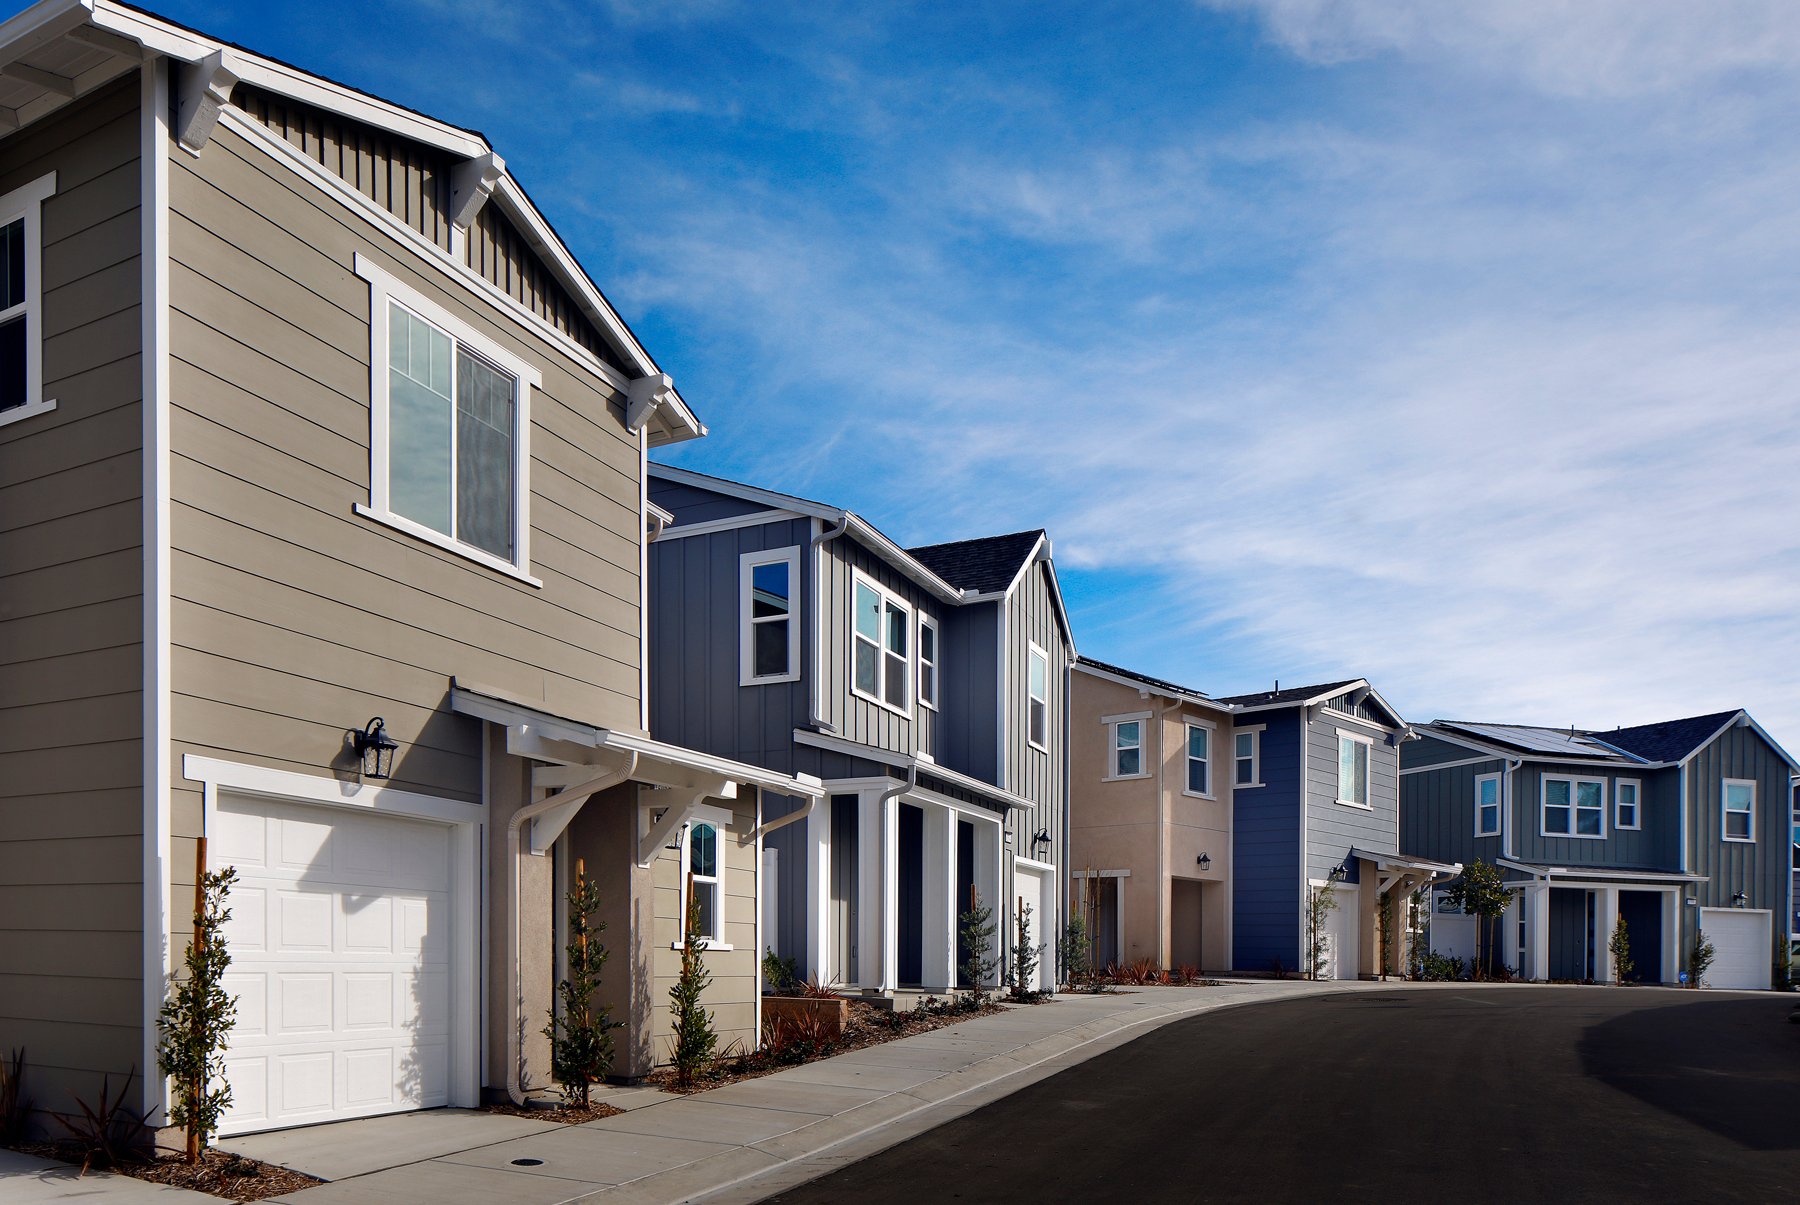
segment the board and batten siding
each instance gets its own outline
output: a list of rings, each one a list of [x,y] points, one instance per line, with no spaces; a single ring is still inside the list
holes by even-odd
[[[1790,767],[1752,727],[1731,727],[1695,754],[1687,766],[1694,874],[1707,877],[1693,891],[1703,907],[1730,907],[1734,893],[1744,891],[1750,907],[1771,909],[1771,961],[1785,954],[1789,937],[1782,919],[1787,908],[1791,872],[1791,814],[1788,803]],[[1722,840],[1722,792],[1724,779],[1746,779],[1756,781],[1755,842]]]
[[[1372,852],[1397,853],[1399,752],[1386,731],[1320,709],[1309,719],[1307,769],[1308,782],[1307,853],[1306,875],[1310,879],[1324,879],[1335,866],[1348,865],[1350,882],[1357,882],[1357,862],[1346,858],[1352,847]],[[1369,808],[1339,803],[1339,733],[1371,739],[1369,763]]]
[[[457,801],[481,800],[480,725],[446,709],[451,676],[484,682],[601,726],[635,728],[639,721],[639,448],[622,424],[622,410],[596,373],[507,311],[416,262],[424,253],[277,157],[279,151],[222,123],[201,157],[171,153],[172,600],[174,871],[178,888],[192,873],[191,839],[201,831],[201,793],[179,773],[186,752],[317,775],[350,775],[346,733],[379,714],[398,741],[393,785]],[[530,571],[544,582],[540,589],[352,512],[370,500],[370,288],[352,270],[361,252],[543,374],[530,400]]]
[[[1436,861],[1467,864],[1478,858],[1492,864],[1504,853],[1501,835],[1475,837],[1475,781],[1479,776],[1504,772],[1504,761],[1498,758],[1476,764],[1421,769],[1403,774],[1400,779],[1400,806],[1399,853]]]
[[[1062,817],[1068,790],[1067,730],[1070,653],[1051,591],[1048,562],[1034,562],[1006,600],[1006,656],[1007,774],[1002,786],[1036,804],[1034,812],[1012,811],[1007,824],[1015,854],[1032,850],[1032,836],[1041,830],[1050,833],[1050,845],[1037,845],[1037,859],[1059,865],[1063,862]],[[1048,662],[1046,748],[1033,747],[1028,740],[1028,644],[1044,649]]]
[[[1231,871],[1233,898],[1233,968],[1245,971],[1266,971],[1277,961],[1289,972],[1300,966],[1298,927],[1302,886],[1299,832],[1301,787],[1301,724],[1296,710],[1258,712],[1244,717],[1238,727],[1264,726],[1259,738],[1262,787],[1236,787],[1233,792],[1233,860]]]
[[[820,715],[838,737],[897,754],[932,753],[937,713],[918,704],[916,686],[916,647],[911,650],[910,717],[853,693],[853,653],[854,583],[857,572],[875,581],[912,609],[912,629],[908,639],[915,640],[919,614],[942,622],[950,606],[932,598],[890,564],[846,535],[820,545],[821,610],[819,639]]]
[[[0,1051],[24,1047],[29,1058],[25,1089],[41,1109],[73,1112],[74,1095],[94,1099],[104,1072],[118,1079],[142,1060],[142,883],[143,745],[142,455],[138,76],[134,72],[0,142],[0,194],[55,171],[58,189],[41,207],[43,396],[57,401],[55,410],[0,427]]]
[[[986,782],[996,782],[999,767],[997,682],[998,676],[1000,602],[983,602],[951,608],[941,624],[940,709],[937,725],[938,748],[933,751],[940,764]]]
[[[1514,772],[1516,838],[1514,847],[1522,861],[1541,864],[1631,869],[1657,868],[1680,869],[1666,860],[1673,848],[1667,837],[1671,826],[1679,833],[1679,811],[1668,806],[1670,793],[1661,784],[1671,776],[1668,771],[1621,769],[1615,766],[1582,767],[1526,762]],[[1597,779],[1605,781],[1604,839],[1543,835],[1543,783],[1546,776]],[[1616,825],[1617,782],[1622,778],[1640,781],[1641,820],[1638,830],[1620,830]]]
[[[1483,754],[1479,750],[1434,737],[1427,732],[1419,735],[1418,739],[1404,742],[1401,749],[1402,770],[1407,770],[1451,762],[1460,762],[1483,758]]]

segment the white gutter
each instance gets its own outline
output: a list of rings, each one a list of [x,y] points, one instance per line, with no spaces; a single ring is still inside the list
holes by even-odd
[[[817,796],[805,796],[802,808],[767,823],[761,822],[761,798],[759,789],[759,800],[758,804],[759,824],[757,828],[752,834],[752,839],[761,840],[773,832],[809,817],[821,797]]]
[[[1502,815],[1503,833],[1503,849],[1507,857],[1516,857],[1516,838],[1517,824],[1513,813],[1516,807],[1516,791],[1514,773],[1522,767],[1524,759],[1507,757],[1504,761],[1503,786],[1504,794],[1504,807]]]
[[[514,1105],[523,1107],[527,1104],[520,1080],[520,1027],[523,1023],[521,989],[522,978],[520,940],[522,906],[519,868],[520,834],[524,823],[552,809],[566,805],[578,797],[585,798],[627,780],[637,769],[638,753],[629,752],[622,766],[517,810],[508,821],[505,870],[508,880],[506,891],[511,900],[512,916],[507,932],[508,948],[505,962],[508,1017],[507,1092]]]
[[[820,713],[820,666],[822,662],[822,644],[825,628],[822,556],[821,551],[823,545],[844,534],[850,524],[847,512],[836,526],[827,530],[820,530],[820,520],[815,520],[815,530],[810,540],[813,593],[813,632],[808,648],[811,663],[808,669],[809,724],[813,727],[836,732],[835,727],[825,722]]]

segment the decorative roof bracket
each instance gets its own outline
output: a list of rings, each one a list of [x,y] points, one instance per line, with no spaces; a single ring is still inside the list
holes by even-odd
[[[240,79],[229,64],[226,50],[220,49],[197,62],[181,65],[179,77],[179,104],[176,127],[179,144],[197,156],[208,142],[222,110],[229,103],[231,92]]]

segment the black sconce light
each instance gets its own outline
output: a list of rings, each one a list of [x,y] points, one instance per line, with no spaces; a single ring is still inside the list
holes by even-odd
[[[1210,856],[1205,853],[1201,853],[1197,858],[1197,866],[1203,872],[1209,869],[1211,861]]]
[[[1039,846],[1048,846],[1051,841],[1051,836],[1047,829],[1041,829],[1031,837],[1031,844],[1034,857]]]
[[[384,720],[380,717],[374,717],[363,730],[352,734],[353,747],[361,762],[362,777],[373,780],[387,780],[391,774],[393,753],[400,745],[386,733]]]
[[[1743,909],[1747,907],[1747,894],[1741,889],[1732,896],[1732,906],[1737,909]]]
[[[1330,882],[1340,882],[1347,879],[1348,871],[1346,866],[1339,864],[1331,869],[1327,877]]]

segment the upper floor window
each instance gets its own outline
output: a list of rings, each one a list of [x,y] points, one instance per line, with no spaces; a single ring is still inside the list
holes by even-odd
[[[1475,780],[1475,822],[1474,835],[1478,837],[1499,835],[1501,830],[1501,777],[1498,773],[1478,776]]]
[[[719,839],[717,826],[711,823],[699,822],[689,825],[686,844],[685,891],[692,893],[684,899],[681,923],[677,928],[685,934],[690,902],[697,910],[696,938],[711,943],[722,942],[722,910]]]
[[[1033,644],[1028,647],[1027,704],[1027,735],[1029,743],[1036,748],[1047,750],[1049,723],[1049,660],[1044,650]]]
[[[906,713],[910,712],[909,672],[911,663],[909,648],[911,613],[906,605],[874,584],[858,577],[854,586],[853,655],[853,692]]]
[[[749,685],[793,681],[799,677],[799,642],[795,625],[795,587],[799,579],[799,548],[788,548],[740,555],[740,684]]]
[[[1756,782],[1752,780],[1725,779],[1722,786],[1722,837],[1729,841],[1755,841],[1754,820],[1756,796]]]
[[[1109,720],[1110,738],[1108,778],[1140,777],[1145,774],[1143,756],[1143,718]]]
[[[934,621],[921,616],[919,622],[918,647],[918,696],[921,704],[936,709],[938,702],[938,627]]]
[[[1242,786],[1261,786],[1259,758],[1260,754],[1260,729],[1240,730],[1234,733],[1234,784]]]
[[[50,172],[0,198],[0,426],[55,409],[55,400],[43,398],[42,362],[40,209],[42,201],[56,192],[56,175]]]
[[[358,512],[494,568],[524,578],[528,565],[529,391],[541,383],[536,371],[360,254],[355,269],[370,284],[372,347],[371,504]]]
[[[1640,801],[1641,785],[1638,779],[1618,779],[1614,787],[1614,828],[1624,830],[1635,830],[1641,828],[1641,812]]]
[[[1190,722],[1186,725],[1187,743],[1187,765],[1186,792],[1194,794],[1211,795],[1210,760],[1210,743],[1211,731],[1207,726]]]
[[[1337,802],[1360,807],[1370,807],[1370,759],[1372,739],[1340,731],[1338,735],[1339,753]]]
[[[1601,838],[1605,836],[1605,780],[1555,776],[1544,776],[1542,788],[1542,816],[1541,835]]]

